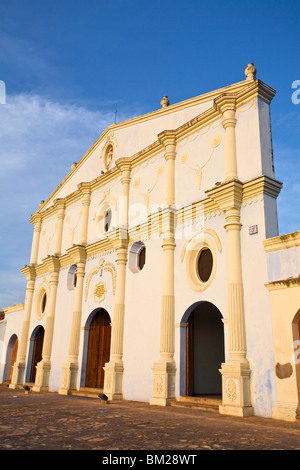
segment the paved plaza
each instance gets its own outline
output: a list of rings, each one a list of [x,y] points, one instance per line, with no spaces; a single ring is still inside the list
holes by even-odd
[[[147,403],[125,401],[103,404],[100,399],[74,396],[63,396],[56,393],[27,393],[22,389],[14,390],[0,385],[0,450],[96,450],[110,452],[114,455],[113,451],[134,451],[176,451],[183,455],[192,455],[202,450],[300,450],[300,420],[292,423],[257,417],[238,418],[221,415],[217,411],[203,410],[197,408],[165,407],[151,406]]]

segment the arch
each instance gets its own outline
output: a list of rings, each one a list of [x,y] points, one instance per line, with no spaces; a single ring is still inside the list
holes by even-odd
[[[39,324],[33,331],[30,338],[30,342],[29,349],[27,365],[26,382],[30,382],[34,383],[36,375],[36,367],[38,363],[42,360],[42,353],[44,337],[45,332],[44,328]]]
[[[180,347],[180,394],[184,396],[213,395],[221,395],[222,391],[222,378],[219,370],[223,361],[225,363],[224,340],[224,327],[221,313],[215,305],[206,301],[200,301],[193,304],[187,309],[182,318],[181,324]]]
[[[3,381],[11,381],[11,378],[14,364],[17,359],[18,343],[18,338],[16,334],[13,334],[10,338],[7,347],[7,348],[4,373],[3,377]]]
[[[106,362],[109,362],[110,356],[111,328],[111,321],[110,316],[104,308],[97,308],[91,312],[86,322],[84,330],[83,353],[82,361],[81,382],[81,387],[103,388],[104,382],[104,366]]]
[[[72,265],[71,265],[68,271],[67,278],[67,289],[70,290],[74,290],[76,286],[77,280],[77,266],[78,265],[74,264]]]

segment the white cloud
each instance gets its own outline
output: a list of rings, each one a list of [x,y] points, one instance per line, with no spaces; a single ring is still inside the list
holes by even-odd
[[[0,309],[6,306],[8,301],[12,304],[20,302],[20,294],[16,300],[15,295],[21,282],[19,269],[29,262],[32,234],[32,226],[28,221],[32,213],[36,211],[41,200],[47,198],[69,172],[73,162],[78,161],[112,121],[114,117],[114,113],[104,113],[100,111],[92,111],[83,106],[77,106],[73,104],[55,102],[36,94],[20,94],[6,97],[6,105],[0,105],[0,184],[1,198],[0,209],[1,231],[1,272],[3,276],[0,289]]]

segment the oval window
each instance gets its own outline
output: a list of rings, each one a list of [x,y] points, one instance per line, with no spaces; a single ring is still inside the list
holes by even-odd
[[[212,252],[207,248],[205,248],[200,251],[197,262],[197,273],[202,283],[203,282],[204,283],[208,281],[211,275],[213,267],[213,259]]]
[[[106,233],[109,229],[111,223],[112,217],[112,212],[110,208],[108,209],[107,209],[104,215],[104,230]]]
[[[45,311],[47,299],[47,295],[46,292],[45,292],[42,298],[41,307],[41,312],[44,313]]]

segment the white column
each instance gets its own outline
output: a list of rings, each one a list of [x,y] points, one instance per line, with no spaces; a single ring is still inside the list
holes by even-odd
[[[149,404],[156,405],[167,406],[171,401],[175,399],[175,383],[176,365],[174,360],[175,338],[174,303],[175,303],[174,290],[174,262],[175,240],[174,234],[175,230],[175,215],[171,207],[175,202],[175,166],[176,150],[175,134],[171,130],[158,135],[165,148],[166,170],[166,185],[165,202],[168,207],[163,212],[163,224],[164,228],[162,249],[163,247],[163,278],[161,308],[160,341],[160,360],[153,365],[153,395]]]
[[[35,285],[35,268],[31,266],[27,266],[21,270],[27,279],[27,285],[25,303],[25,309],[20,340],[17,360],[14,365],[13,368],[11,383],[9,387],[14,389],[23,384],[26,364],[26,357],[28,342],[29,327],[31,315],[33,296]]]
[[[116,231],[116,237],[113,242],[117,250],[117,257],[116,261],[117,265],[116,288],[112,327],[110,358],[109,362],[105,364],[104,393],[112,400],[123,399],[122,386],[124,368],[123,363],[123,346],[124,332],[125,310],[126,270],[128,251],[128,232],[127,234],[128,222],[129,192],[130,186],[130,174],[131,170],[129,161],[121,159],[116,163],[122,173],[121,177],[122,189],[122,195],[119,202],[119,209],[120,213],[119,220],[119,230]]]
[[[50,287],[50,295],[47,313],[42,353],[42,360],[37,365],[35,384],[32,390],[38,392],[43,391],[47,391],[49,387],[49,378],[51,367],[51,356],[53,339],[55,316],[55,312],[59,272],[60,265],[58,257],[50,257],[45,260],[49,271],[51,272]]]
[[[66,251],[71,255],[73,261],[77,266],[77,278],[74,303],[72,320],[69,344],[68,360],[63,366],[63,373],[62,384],[58,394],[68,395],[71,390],[75,390],[77,387],[77,378],[79,366],[78,362],[79,350],[80,333],[82,309],[82,304],[85,272],[86,252],[85,247],[78,245]]]

